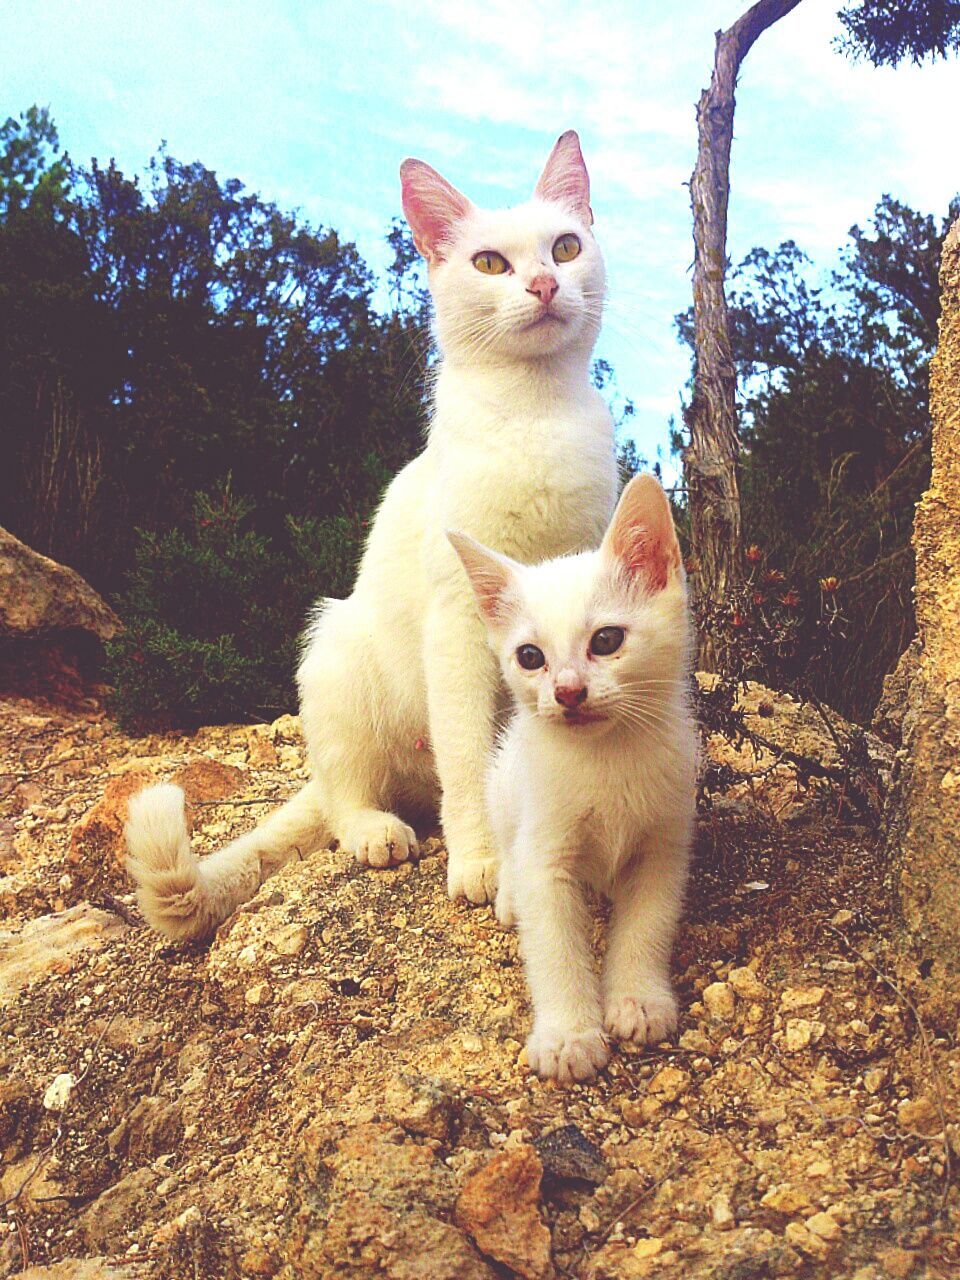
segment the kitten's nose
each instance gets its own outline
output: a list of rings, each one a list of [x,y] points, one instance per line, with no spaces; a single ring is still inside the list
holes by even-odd
[[[542,303],[549,304],[557,292],[559,287],[556,278],[552,275],[545,272],[533,278],[527,288],[528,293],[538,296]]]
[[[587,690],[585,686],[569,685],[556,685],[555,690],[555,699],[557,703],[568,708],[574,708],[586,700],[587,696]]]

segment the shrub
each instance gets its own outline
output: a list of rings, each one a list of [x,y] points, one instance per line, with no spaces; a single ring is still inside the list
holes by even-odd
[[[694,611],[697,630],[701,634],[708,631],[714,638],[718,654],[718,668],[724,677],[738,683],[755,680],[803,699],[812,697],[824,667],[829,665],[837,646],[846,639],[847,625],[839,606],[842,583],[836,576],[821,577],[814,592],[770,562],[761,547],[752,545],[745,549],[745,581],[718,605],[695,599]],[[687,569],[696,574],[696,559],[688,561]]]
[[[232,494],[228,482],[212,495],[196,494],[191,527],[159,534],[138,529],[134,568],[116,607],[127,629],[108,646],[108,670],[113,689],[111,708],[125,726],[198,723],[202,721],[259,720],[296,707],[294,679],[299,637],[310,606],[321,595],[340,596],[349,593],[364,534],[363,521],[348,516],[287,520],[283,538],[269,540],[245,527],[253,504]]]

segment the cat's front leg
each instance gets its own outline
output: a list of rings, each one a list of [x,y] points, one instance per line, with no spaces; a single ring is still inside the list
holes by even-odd
[[[682,903],[689,858],[690,836],[686,823],[646,845],[637,861],[629,865],[619,876],[612,890],[613,908],[602,980],[605,1030],[615,1039],[655,1044],[671,1037],[677,1029],[678,1007],[670,976],[671,950]]]
[[[591,1079],[608,1063],[610,1050],[601,1026],[600,992],[591,945],[592,922],[581,883],[570,873],[565,854],[545,855],[539,848],[513,862],[515,876],[511,885],[523,958],[534,1010],[534,1025],[526,1045],[529,1067],[542,1078],[552,1078],[563,1084]]]
[[[486,817],[485,777],[492,748],[495,704],[499,681],[496,659],[489,647],[472,597],[464,592],[435,597],[428,610],[424,633],[424,659],[428,696],[430,735],[442,791],[441,816],[448,857],[448,891],[451,898],[464,897],[476,904],[492,902],[496,894],[498,858]]]
[[[414,829],[384,806],[397,789],[397,752],[384,743],[378,724],[381,714],[378,697],[389,696],[389,690],[373,690],[365,668],[374,665],[361,633],[354,635],[349,602],[344,602],[317,629],[299,674],[301,693],[301,721],[320,803],[327,825],[342,849],[352,853],[361,865],[384,869],[418,856],[418,844]]]

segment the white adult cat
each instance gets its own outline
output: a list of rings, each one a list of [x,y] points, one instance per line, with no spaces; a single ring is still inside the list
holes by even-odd
[[[488,810],[502,856],[496,914],[507,925],[516,918],[534,1009],[534,1025],[526,1048],[532,1070],[562,1082],[589,1079],[608,1062],[610,1037],[655,1044],[676,1030],[677,1006],[669,975],[670,953],[687,873],[695,806],[697,736],[687,699],[692,640],[683,568],[669,506],[658,481],[645,475],[627,485],[600,550],[525,567],[455,532],[449,535],[468,572],[508,685],[516,698],[516,711],[497,746],[488,777]],[[591,946],[592,920],[584,898],[584,884],[609,895],[614,902],[602,977],[598,982]]]
[[[588,177],[575,132],[558,139],[530,201],[505,212],[479,210],[423,161],[406,160],[401,169],[404,211],[429,272],[441,358],[427,448],[392,481],[375,520],[352,596],[322,605],[309,632],[299,677],[302,722],[313,778],[300,792],[255,829],[199,863],[190,847],[179,788],[155,786],[132,802],[126,835],[141,908],[152,926],[175,939],[207,935],[289,858],[335,839],[364,863],[381,868],[416,853],[416,836],[393,808],[436,803],[439,776],[450,894],[482,903],[494,897],[497,865],[484,807],[484,781],[501,682],[468,583],[443,530],[456,527],[527,563],[598,544],[615,502],[616,478],[612,420],[590,377],[591,355],[598,332],[605,285],[603,262],[591,230]]]

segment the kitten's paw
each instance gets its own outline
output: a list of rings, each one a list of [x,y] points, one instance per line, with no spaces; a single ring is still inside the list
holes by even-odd
[[[549,1027],[539,1028],[535,1026],[527,1042],[526,1049],[529,1066],[541,1079],[554,1079],[561,1084],[589,1081],[608,1063],[610,1055],[610,1047],[600,1028],[571,1032]]]
[[[456,859],[451,855],[448,862],[448,893],[451,899],[464,898],[476,905],[493,902],[497,891],[498,873],[498,861],[495,857],[483,856]]]
[[[399,864],[417,856],[419,851],[415,831],[394,815],[386,812],[369,811],[355,816],[347,825],[340,842],[343,848],[353,853],[359,863],[376,868],[383,868]]]
[[[657,1044],[672,1037],[677,1030],[678,1010],[676,998],[669,989],[652,988],[632,995],[614,995],[606,997],[604,1012],[604,1028],[612,1038],[641,1044]]]
[[[509,929],[513,928],[516,922],[516,916],[511,894],[505,884],[501,883],[497,891],[495,905],[495,912],[497,920],[504,928]]]

